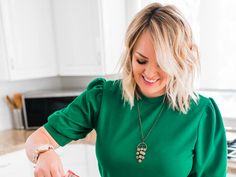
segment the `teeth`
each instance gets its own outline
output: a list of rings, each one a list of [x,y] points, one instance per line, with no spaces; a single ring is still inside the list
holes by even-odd
[[[158,79],[154,80],[150,80],[144,77],[143,77],[146,81],[151,83],[155,83]]]

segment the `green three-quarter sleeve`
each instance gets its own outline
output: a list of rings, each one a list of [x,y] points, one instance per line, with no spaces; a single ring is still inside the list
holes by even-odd
[[[105,79],[98,78],[93,81],[88,85],[87,89],[65,108],[55,112],[48,117],[48,122],[44,126],[49,133],[56,141],[59,145],[63,146],[73,140],[77,140],[83,138],[95,127],[99,112],[101,104],[103,92],[103,88],[105,83]]]
[[[211,97],[209,103],[203,114],[199,123],[198,132],[198,136],[194,152],[193,167],[189,176],[190,177],[226,177],[227,161],[227,147],[225,131],[221,115],[219,110],[216,104]]]

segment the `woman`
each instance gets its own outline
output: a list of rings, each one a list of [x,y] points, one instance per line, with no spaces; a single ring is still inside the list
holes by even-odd
[[[178,10],[173,6],[163,6],[158,3],[153,3],[141,10],[135,17],[129,26],[126,35],[125,46],[121,68],[123,74],[121,80],[109,81],[99,78],[91,82],[83,93],[64,109],[56,112],[48,117],[48,123],[34,132],[26,141],[26,151],[29,159],[36,164],[35,171],[35,176],[54,177],[60,177],[64,175],[62,164],[58,156],[53,149],[84,137],[93,129],[97,131],[96,151],[100,173],[102,177],[186,177],[221,177],[226,176],[226,143],[225,132],[220,111],[212,98],[207,98],[197,94],[194,87],[194,80],[198,73],[199,67],[198,47],[193,43],[191,28]]]

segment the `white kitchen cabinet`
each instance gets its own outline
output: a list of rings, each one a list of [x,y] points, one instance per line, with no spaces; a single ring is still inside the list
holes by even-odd
[[[19,150],[21,151],[17,151],[3,155],[0,156],[0,176],[3,177],[10,176],[29,177],[33,177],[33,166],[32,164],[27,158],[24,150]]]
[[[88,177],[88,173],[87,156],[87,146],[89,145],[81,144],[72,144],[64,147],[61,147],[56,150],[57,153],[60,157],[63,164],[63,167],[66,173],[67,170],[71,170],[77,174],[82,177]]]
[[[9,80],[15,80],[37,78],[44,77],[53,76],[57,75],[56,56],[55,51],[55,41],[53,29],[51,0],[0,0],[0,62],[0,79]]]
[[[69,145],[64,146],[66,147],[61,147],[56,150],[57,153],[60,157],[62,161],[63,165],[65,171],[70,170],[71,170],[77,174],[81,177],[100,177],[98,166],[98,163],[96,158],[95,149],[95,145],[85,144],[71,144]]]
[[[81,177],[100,177],[97,165],[97,162],[95,154],[95,146],[93,145],[81,144],[72,144],[56,149],[57,154],[59,155],[63,164],[64,171],[71,170],[77,174]],[[33,166],[34,166],[27,158],[25,152],[25,150],[21,150],[3,155],[0,155],[0,175],[1,177],[10,176],[29,177],[33,177],[34,170]]]
[[[98,166],[98,162],[96,156],[96,150],[95,145],[87,145],[86,152],[87,150],[86,154],[87,153],[88,174],[90,174],[87,176],[94,177],[100,177],[99,169]]]
[[[120,57],[122,49],[124,34],[126,26],[125,15],[125,1],[93,0],[80,1],[76,0],[53,0],[53,6],[56,35],[57,55],[59,62],[59,74],[63,76],[93,75],[116,74],[116,67]]]

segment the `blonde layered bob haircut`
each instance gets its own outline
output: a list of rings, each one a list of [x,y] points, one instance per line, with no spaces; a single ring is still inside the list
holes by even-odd
[[[168,101],[170,107],[185,114],[190,109],[190,100],[198,101],[199,97],[194,88],[194,84],[195,80],[198,76],[198,72],[200,68],[199,55],[197,46],[193,42],[192,32],[191,28],[180,12],[175,6],[169,5],[164,6],[158,3],[152,3],[144,8],[139,12],[137,14],[131,22],[128,27],[125,38],[125,45],[121,59],[122,87],[122,94],[125,101],[128,101],[132,109],[134,104],[134,100],[137,93],[137,85],[135,82],[132,69],[132,53],[137,40],[144,30],[148,30],[150,33],[153,41],[154,47],[158,60],[158,64],[163,71],[166,72],[169,77],[166,87],[166,93]]]

